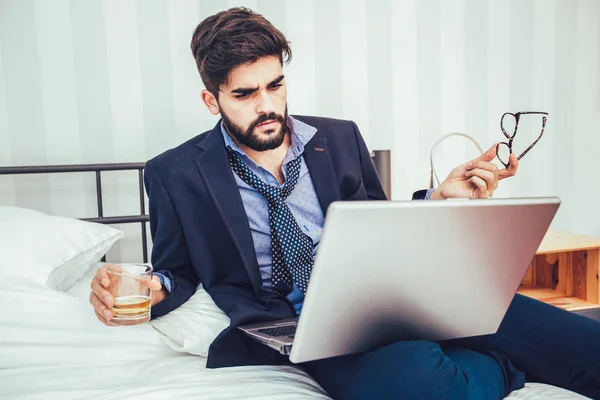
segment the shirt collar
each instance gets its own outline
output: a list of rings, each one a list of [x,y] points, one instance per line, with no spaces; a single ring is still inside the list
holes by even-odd
[[[292,117],[288,116],[287,124],[290,129],[291,137],[291,142],[290,149],[286,158],[285,163],[290,159],[300,156],[303,152],[306,145],[313,137],[317,131],[316,128]],[[247,159],[245,160],[251,160],[233,140],[226,130],[222,120],[221,122],[221,132],[224,137],[225,145]]]

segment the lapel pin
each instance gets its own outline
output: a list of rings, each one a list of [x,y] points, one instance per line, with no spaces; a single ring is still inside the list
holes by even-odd
[[[319,147],[315,147],[315,150],[318,151],[323,151],[326,149]]]

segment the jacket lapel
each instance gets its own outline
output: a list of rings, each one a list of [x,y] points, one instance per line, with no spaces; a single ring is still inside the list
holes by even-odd
[[[258,295],[262,284],[260,273],[248,220],[238,188],[229,163],[219,121],[215,127],[204,140],[197,144],[202,153],[195,160],[207,188],[242,258],[244,265],[249,275],[255,291]]]
[[[239,191],[229,163],[219,121],[213,129],[198,145],[201,154],[195,158],[196,164],[210,194],[239,252],[257,295],[261,292],[262,282],[248,220]],[[340,200],[339,189],[330,153],[326,139],[321,137],[318,132],[306,145],[303,154],[321,207],[324,213],[332,202]]]
[[[320,137],[318,131],[313,138],[306,145],[304,151],[304,158],[311,176],[312,181],[322,209],[325,215],[328,206],[334,201],[340,200],[339,189],[329,149],[325,138]]]

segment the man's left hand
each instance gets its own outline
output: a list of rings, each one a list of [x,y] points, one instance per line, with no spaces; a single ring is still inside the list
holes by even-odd
[[[519,162],[515,154],[510,154],[509,163],[509,167],[499,170],[498,166],[491,162],[496,156],[496,143],[492,147],[479,157],[453,169],[449,175],[430,196],[430,199],[437,200],[451,198],[472,198],[485,199],[491,197],[498,186],[498,182],[503,179],[514,176],[517,171]]]

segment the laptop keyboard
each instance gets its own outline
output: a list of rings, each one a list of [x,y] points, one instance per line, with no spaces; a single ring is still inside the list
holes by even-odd
[[[283,336],[290,336],[292,339],[294,335],[296,330],[296,325],[288,325],[286,326],[269,328],[259,329],[258,332],[268,335],[276,337]]]

